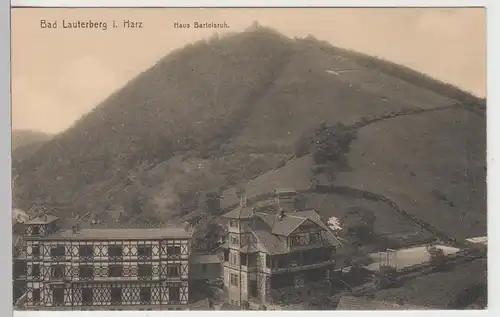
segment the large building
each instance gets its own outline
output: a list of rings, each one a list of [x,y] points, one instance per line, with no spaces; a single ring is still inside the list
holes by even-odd
[[[336,251],[342,245],[314,210],[296,211],[292,203],[295,192],[290,190],[276,192],[276,202],[277,210],[273,212],[257,212],[254,208],[247,206],[243,197],[239,207],[224,215],[228,220],[228,234],[225,249],[223,274],[225,286],[228,290],[229,304],[239,307],[247,306],[251,309],[275,309],[296,303],[330,296],[330,280],[336,264]]]
[[[87,310],[181,310],[186,308],[188,303],[188,260],[190,249],[191,232],[184,228],[112,229],[81,229],[76,225],[72,230],[60,231],[57,225],[58,219],[48,214],[26,221],[25,248],[24,256],[26,265],[25,274],[20,274],[26,281],[25,309]]]

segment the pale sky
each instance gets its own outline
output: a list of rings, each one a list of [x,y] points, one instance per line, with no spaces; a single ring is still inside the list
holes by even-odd
[[[486,44],[485,13],[484,9],[453,9],[425,8],[397,9],[338,9],[168,9],[76,9],[48,8],[42,9],[18,8],[12,10],[12,125],[14,129],[28,129],[57,133],[67,128],[82,115],[90,111],[101,101],[172,50],[224,30],[196,29],[173,29],[173,22],[191,23],[195,21],[229,23],[229,32],[241,31],[249,27],[254,20],[258,20],[260,24],[271,27],[290,37],[304,37],[311,34],[320,40],[326,40],[334,45],[381,57],[402,64],[483,97],[486,93]],[[73,30],[60,28],[63,20],[79,20],[108,21],[108,30],[86,29]],[[111,29],[112,20],[120,22],[126,19],[143,22],[143,29]],[[59,21],[57,29],[40,29],[40,19]]]

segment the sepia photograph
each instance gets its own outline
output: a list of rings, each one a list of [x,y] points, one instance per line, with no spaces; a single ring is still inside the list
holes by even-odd
[[[484,8],[15,8],[11,9],[12,278],[13,310],[21,311],[251,310],[255,311],[306,310],[366,311],[409,310],[485,310],[488,306],[487,250],[486,71],[486,12]]]

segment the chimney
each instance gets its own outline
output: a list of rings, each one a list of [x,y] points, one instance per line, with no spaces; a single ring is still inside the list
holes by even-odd
[[[247,200],[245,195],[242,195],[240,198],[240,207],[246,207],[247,203]]]
[[[73,226],[72,227],[72,232],[73,234],[77,234],[79,230],[79,225],[77,224]]]
[[[297,194],[296,190],[290,189],[275,189],[275,195],[276,203],[278,207],[279,210],[284,209],[286,213],[287,212],[292,212],[296,211],[295,205],[295,201]]]
[[[285,217],[284,216],[285,212],[284,209],[280,209],[278,217],[280,221],[281,220]]]
[[[46,221],[48,220],[47,214],[45,214],[43,218],[45,222]]]

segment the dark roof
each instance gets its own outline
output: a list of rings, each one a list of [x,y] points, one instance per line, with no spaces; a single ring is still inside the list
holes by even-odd
[[[419,310],[432,309],[426,307],[403,304],[399,304],[385,301],[379,301],[372,299],[364,297],[342,296],[336,309],[337,310]]]
[[[191,237],[191,233],[182,228],[176,227],[168,227],[164,228],[135,228],[105,229],[80,229],[76,234],[71,230],[67,230],[47,237],[48,240],[95,240],[137,240],[158,239],[167,238],[188,239]]]
[[[254,216],[254,212],[253,208],[248,206],[243,206],[245,207],[238,206],[238,207],[229,212],[222,216],[225,218],[236,219],[249,219],[253,217]]]
[[[307,220],[309,220],[326,230],[330,230],[321,220],[319,215],[313,210],[308,210],[306,211],[301,211],[295,212],[285,213],[282,219],[278,219],[277,214],[267,213],[256,213],[257,216],[272,228],[272,233],[278,235],[287,236],[292,233],[295,229]]]
[[[284,254],[288,252],[285,242],[281,240],[276,236],[266,231],[262,230],[255,230],[254,233],[259,243],[266,252],[272,255],[275,254]]]
[[[307,218],[294,215],[285,214],[282,219],[277,218],[272,227],[272,233],[277,235],[286,236],[290,235],[294,230],[307,220]]]

